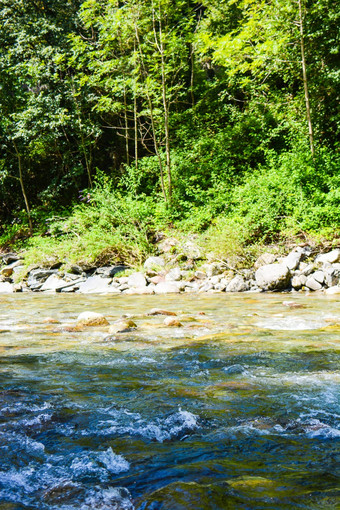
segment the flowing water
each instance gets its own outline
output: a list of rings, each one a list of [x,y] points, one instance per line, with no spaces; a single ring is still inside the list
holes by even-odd
[[[27,509],[175,510],[238,509],[340,509],[339,474],[340,416],[339,396],[340,297],[271,294],[156,296],[108,296],[17,294],[0,296],[0,509]],[[79,331],[72,327],[79,313],[86,310],[102,312],[111,324],[123,314],[137,314],[135,331],[108,336],[107,327],[91,327]],[[162,318],[145,315],[154,306],[176,311],[183,327],[164,327]],[[48,316],[60,322],[53,324]]]

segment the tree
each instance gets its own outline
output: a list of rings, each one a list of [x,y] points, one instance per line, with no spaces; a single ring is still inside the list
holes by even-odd
[[[82,82],[90,86],[95,93],[93,108],[101,114],[104,126],[113,130],[125,139],[125,163],[129,163],[132,156],[138,169],[138,158],[149,153],[156,155],[158,161],[161,187],[165,201],[170,203],[172,194],[171,131],[171,115],[180,97],[187,94],[186,85],[186,75],[188,71],[188,42],[191,38],[194,15],[193,6],[181,0],[177,0],[175,5],[168,0],[149,0],[145,2],[138,0],[128,0],[124,3],[108,0],[99,3],[89,0],[82,5],[80,15],[88,36],[85,43],[81,35],[73,38],[74,48],[78,51],[82,48]],[[130,154],[130,139],[134,139],[134,152]]]
[[[241,87],[256,89],[258,95],[268,99],[268,103],[273,100],[285,103],[291,102],[293,90],[295,107],[299,104],[299,92],[301,88],[297,87],[298,93],[295,92],[297,82],[302,81],[305,101],[305,114],[307,121],[311,153],[314,154],[314,134],[310,102],[308,74],[308,58],[306,54],[305,11],[302,0],[294,1],[270,0],[230,0],[227,4],[227,8],[237,12],[235,18],[239,20],[237,26],[231,27],[225,34],[215,37],[209,30],[209,23],[202,32],[201,40],[206,50],[210,50],[215,61],[226,68],[230,80],[236,80]],[[279,79],[279,88],[274,84]],[[295,117],[295,122],[300,120]]]

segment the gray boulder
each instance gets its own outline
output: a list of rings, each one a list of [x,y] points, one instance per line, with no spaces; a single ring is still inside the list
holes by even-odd
[[[283,259],[282,263],[286,265],[289,270],[295,270],[299,265],[301,261],[306,255],[307,253],[305,249],[300,247],[297,247],[289,253],[289,255]]]
[[[31,289],[29,290],[35,291],[40,290],[40,289],[45,281],[52,275],[56,275],[58,272],[58,270],[36,269],[30,271],[27,281],[27,286]]]
[[[95,275],[88,278],[84,281],[79,284],[78,288],[78,292],[87,294],[94,293],[100,293],[119,292],[114,287],[110,285],[112,279],[108,278],[104,278],[98,275]]]
[[[61,289],[62,287],[67,285],[67,282],[66,282],[55,274],[51,274],[47,279],[40,288],[40,291],[56,291],[57,289]]]
[[[307,277],[304,275],[296,275],[292,278],[291,283],[292,287],[296,290],[298,290],[303,287],[306,283]]]
[[[291,274],[290,275],[290,271],[285,264],[269,264],[261,267],[256,271],[255,276],[257,286],[263,290],[268,291],[274,291],[283,290],[289,287]]]
[[[161,282],[156,285],[155,284],[154,290],[155,294],[179,293],[180,291],[178,285],[175,284],[177,283],[171,282]]]
[[[165,277],[165,281],[179,281],[182,277],[182,273],[179,267],[175,267],[168,272]]]
[[[17,260],[6,266],[1,269],[1,275],[7,277],[13,276],[12,275],[13,273],[15,268],[20,267],[22,267],[22,263],[21,260]]]
[[[315,260],[316,263],[321,264],[329,263],[332,264],[339,262],[340,262],[340,249],[336,249],[324,254],[318,255]]]
[[[325,275],[325,284],[329,287],[335,286],[339,284],[340,280],[340,264],[335,263],[337,264],[326,266],[325,264],[323,271]]]
[[[147,269],[152,269],[165,266],[165,261],[163,257],[156,256],[152,256],[148,258],[147,258],[145,262],[144,263],[144,268]]]
[[[309,289],[314,291],[321,290],[322,288],[322,284],[319,282],[318,282],[312,275],[307,278],[305,286]]]
[[[312,264],[306,264],[302,262],[299,266],[300,273],[306,276],[309,276],[317,267],[314,263]]]
[[[0,282],[0,293],[10,293],[14,292],[14,285],[12,283],[6,282]]]
[[[205,282],[199,287],[199,291],[197,292],[202,293],[207,292],[213,290],[214,288],[213,284],[210,282]]]
[[[257,269],[265,265],[273,264],[276,260],[276,256],[274,254],[270,253],[263,253],[256,261],[254,265],[254,268]]]
[[[130,275],[127,282],[128,286],[134,288],[145,287],[147,284],[146,280],[144,276],[141,272],[137,272]]]
[[[321,284],[323,284],[325,280],[325,275],[323,271],[319,270],[312,274],[312,276],[315,280]]]
[[[226,287],[226,292],[243,292],[249,290],[250,286],[249,287],[249,282],[245,281],[241,275],[237,275],[230,281]]]
[[[123,272],[128,269],[129,269],[128,266],[120,265],[116,265],[118,266],[110,266],[100,267],[96,269],[95,274],[99,274],[107,278],[111,278],[122,272]]]
[[[224,264],[223,264],[216,262],[212,262],[214,263],[202,265],[202,268],[205,272],[208,278],[214,277],[221,274],[223,272],[224,268]]]
[[[10,264],[17,261],[21,258],[18,254],[11,252],[9,253],[1,254],[0,257],[1,258],[4,264]]]

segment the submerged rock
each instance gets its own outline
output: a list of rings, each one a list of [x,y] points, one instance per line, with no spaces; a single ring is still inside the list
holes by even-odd
[[[114,324],[110,326],[109,330],[109,334],[113,335],[119,333],[129,332],[132,330],[136,329],[137,326],[132,319],[125,319],[124,320],[120,320],[118,321]]]
[[[56,319],[52,317],[47,317],[43,319],[43,323],[52,324],[58,324],[61,322]]]
[[[283,306],[285,306],[289,308],[305,308],[305,306],[299,303],[292,301],[283,301]]]
[[[162,309],[156,308],[154,308],[150,310],[150,311],[147,315],[153,316],[154,315],[163,315],[172,316],[176,316],[178,315],[174,312]]]
[[[77,319],[77,326],[102,326],[109,325],[109,323],[105,317],[102,314],[94,312],[89,311],[85,311],[80,314]]]
[[[245,368],[241,365],[239,364],[235,364],[228,367],[224,367],[223,369],[225,373],[229,375],[238,374],[245,372]]]
[[[164,319],[163,323],[165,326],[172,327],[183,327],[183,326],[179,320],[171,317],[168,317]]]

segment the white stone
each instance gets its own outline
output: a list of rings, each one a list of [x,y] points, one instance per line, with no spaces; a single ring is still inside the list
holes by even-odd
[[[276,260],[276,256],[274,254],[270,253],[263,253],[256,261],[254,265],[255,269],[259,269],[261,267],[265,265],[273,264]]]
[[[148,258],[147,258],[145,262],[144,263],[144,268],[147,269],[153,269],[159,267],[164,267],[165,265],[165,261],[163,257],[152,256]]]
[[[137,295],[141,295],[154,294],[154,290],[155,286],[151,284],[151,285],[143,287],[135,287],[137,288],[131,287],[123,291],[124,294],[132,295],[136,294]]]
[[[249,290],[249,284],[245,281],[241,275],[237,275],[230,281],[226,287],[226,292],[243,292]]]
[[[204,282],[199,288],[199,291],[197,292],[202,293],[207,292],[213,289],[214,287],[212,283],[208,282]]]
[[[306,276],[302,275],[297,275],[292,278],[291,284],[293,288],[297,290],[304,286],[306,282],[307,278]]]
[[[340,286],[333,286],[325,290],[325,294],[332,295],[336,294],[340,294]]]
[[[85,281],[80,283],[78,291],[81,293],[91,294],[89,293],[108,293],[113,291],[113,287],[109,286],[112,280],[111,278],[103,278],[99,276],[95,275],[86,279]]]
[[[327,253],[319,255],[316,257],[315,262],[325,264],[323,263],[328,263],[332,264],[340,261],[340,249],[335,249]]]
[[[165,281],[179,281],[181,278],[182,277],[180,268],[177,267],[172,269],[166,274],[165,279]]]
[[[216,284],[215,283],[214,288],[215,290],[220,292],[225,290],[226,289],[226,285],[221,282]]]
[[[49,276],[42,286],[41,285],[40,291],[56,291],[57,289],[61,289],[62,287],[67,286],[67,282],[66,282],[55,274]]]
[[[289,270],[294,270],[298,267],[304,252],[303,248],[298,247],[291,252],[290,252],[288,256],[284,258],[282,262],[286,265]]]
[[[180,291],[178,285],[177,285],[173,282],[161,282],[156,285],[155,284],[154,290],[156,294],[179,293]]]
[[[255,272],[256,284],[263,290],[281,290],[285,289],[289,286],[290,274],[289,270],[285,264],[269,264],[261,267]]]
[[[106,318],[101,314],[96,312],[88,311],[84,311],[79,315],[77,319],[77,323],[81,325],[94,326],[103,325],[107,325],[109,324]]]
[[[306,281],[306,282],[305,286],[309,288],[309,289],[314,291],[319,290],[323,287],[322,286],[319,282],[315,280],[313,276],[309,276]]]
[[[0,293],[10,293],[14,292],[14,285],[8,282],[0,282]]]
[[[129,286],[134,288],[145,287],[147,283],[145,278],[143,274],[141,272],[137,272],[132,274],[128,277],[128,281],[127,283]]]
[[[323,283],[325,279],[325,275],[323,271],[319,270],[312,274],[312,276],[315,280],[321,284]]]

